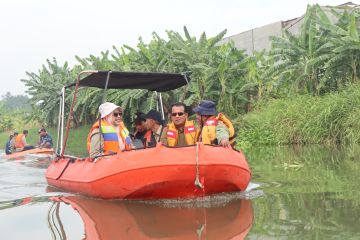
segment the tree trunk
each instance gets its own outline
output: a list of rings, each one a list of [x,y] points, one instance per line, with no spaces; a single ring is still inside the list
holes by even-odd
[[[251,111],[252,111],[252,106],[253,96],[248,90],[246,95],[247,95],[246,111],[247,113]]]

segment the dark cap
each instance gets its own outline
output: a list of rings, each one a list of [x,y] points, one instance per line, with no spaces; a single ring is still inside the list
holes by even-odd
[[[140,123],[146,120],[145,115],[145,114],[141,112],[136,112],[138,113],[134,113],[136,114],[136,118],[134,119],[134,123],[137,124],[142,124]]]
[[[150,110],[144,117],[146,119],[152,119],[160,123],[161,124],[165,123],[164,122],[162,119],[161,114],[158,112],[154,110]]]
[[[209,100],[202,100],[197,107],[196,107],[192,110],[196,113],[199,113],[201,115],[217,115],[216,106],[214,102]]]

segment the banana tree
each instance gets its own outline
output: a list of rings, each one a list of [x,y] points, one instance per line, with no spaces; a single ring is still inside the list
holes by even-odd
[[[319,95],[319,76],[323,71],[323,64],[318,61],[313,61],[323,54],[321,47],[324,45],[325,38],[321,36],[320,32],[318,31],[316,17],[316,8],[313,6],[308,6],[299,35],[295,35],[286,30],[283,37],[272,37],[272,48],[269,53],[270,61],[274,61],[276,63],[265,71],[261,78],[271,78],[277,81],[278,87],[288,87],[291,92],[298,92],[311,93],[315,95]]]
[[[340,12],[333,10],[332,13],[338,19],[336,24],[333,24],[327,15],[323,12],[319,6],[316,6],[317,8],[320,27],[329,33],[327,38],[327,42],[323,47],[329,50],[326,58],[322,60],[326,60],[325,67],[326,71],[323,79],[337,81],[336,86],[342,83],[350,82],[354,83],[358,80],[359,72],[358,66],[360,61],[360,48],[359,27],[360,11],[356,9],[350,12],[346,10]]]
[[[42,123],[52,126],[56,124],[57,120],[59,99],[59,94],[61,89],[64,85],[74,81],[76,77],[76,73],[72,72],[69,67],[66,61],[63,66],[60,66],[55,58],[53,58],[52,61],[48,60],[46,61],[47,65],[43,65],[38,73],[26,72],[27,78],[21,80],[28,88],[26,92],[31,96],[29,102],[34,110],[30,117],[30,119],[38,120]]]

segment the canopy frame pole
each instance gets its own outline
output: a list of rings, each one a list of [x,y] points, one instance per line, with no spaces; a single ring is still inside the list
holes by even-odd
[[[78,76],[75,89],[72,103],[70,108],[70,112],[67,121],[66,128],[66,132],[64,141],[62,141],[62,144],[63,146],[61,150],[61,154],[60,157],[63,158],[65,153],[66,145],[69,134],[71,120],[73,119],[74,105],[75,107],[76,98],[79,87],[80,79],[81,75],[88,73],[96,73],[99,71],[95,71],[91,70],[92,71],[83,71],[78,74]],[[64,107],[64,102],[63,105]],[[65,94],[64,95],[65,97]]]
[[[156,111],[159,111],[159,106],[158,97],[158,93],[159,92],[155,91],[156,97],[155,95],[156,103]]]
[[[61,137],[63,130],[63,126],[62,124],[64,115],[63,108],[64,102],[65,88],[64,86],[61,90],[59,105],[59,109],[58,124],[57,135],[56,152],[55,150],[56,155],[59,155],[62,146]]]
[[[65,114],[64,115],[65,107],[65,96],[66,92],[64,87],[63,95],[62,104],[61,108],[62,106],[62,112],[61,129],[61,139],[60,144],[61,148],[60,149],[60,153],[61,153],[63,149],[64,139],[63,141],[64,137],[64,130]]]
[[[111,73],[112,73],[111,69],[107,74],[107,76],[104,89],[103,93],[102,102],[103,104],[106,101],[107,91],[109,81]],[[100,141],[99,148],[99,155],[102,155],[103,151],[102,147],[100,146],[102,145],[101,142],[102,135],[103,133],[102,134],[101,121],[102,123],[101,118],[101,116],[99,116],[99,133],[100,131],[99,138],[99,143]]]
[[[165,121],[164,113],[164,109],[163,105],[162,96],[160,92],[159,95],[159,100],[161,111],[162,116],[162,120]]]
[[[190,84],[189,83],[189,81],[187,77],[187,72],[184,72],[182,75],[184,76],[185,80],[187,83],[186,85]]]
[[[155,90],[156,98],[156,110],[161,113],[162,118],[163,122],[165,119],[164,115],[164,111],[162,97],[161,93],[159,93],[156,91]]]
[[[183,72],[182,75],[183,75],[186,82],[186,83],[182,97],[180,97],[180,102],[184,102],[184,101],[186,97],[187,91],[188,93],[189,81],[187,75],[188,72]]]
[[[106,80],[105,85],[104,91],[103,92],[102,103],[104,103],[106,101],[107,91],[109,81],[111,73],[112,73],[111,69],[110,71],[108,71]]]

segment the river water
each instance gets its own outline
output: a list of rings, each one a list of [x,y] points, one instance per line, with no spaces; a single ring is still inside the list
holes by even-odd
[[[252,180],[248,190],[244,193],[225,194],[201,199],[181,201],[168,200],[144,202],[124,201],[110,201],[91,199],[66,193],[57,192],[47,186],[44,174],[51,158],[42,155],[28,156],[22,159],[10,160],[4,158],[4,153],[0,152],[0,240],[29,239],[100,239],[104,240],[115,239],[360,239],[360,188],[358,184],[360,180],[360,146],[338,147],[311,146],[301,147],[291,147],[269,147],[255,148],[245,151],[253,173]]]

